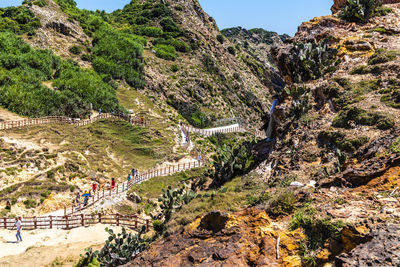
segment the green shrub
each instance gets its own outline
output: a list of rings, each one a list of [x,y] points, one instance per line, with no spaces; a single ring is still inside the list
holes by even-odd
[[[85,253],[84,255],[80,255],[80,258],[77,264],[74,265],[74,267],[100,267],[100,264],[97,259],[95,254],[92,250],[92,248],[87,248],[86,250],[85,248]]]
[[[285,91],[290,97],[291,95],[292,100],[290,108],[290,115],[297,119],[298,119],[304,114],[308,112],[312,107],[310,103],[309,104],[309,99],[311,95],[311,91],[309,88],[305,87],[286,87]]]
[[[372,113],[356,107],[352,107],[345,110],[340,111],[338,115],[334,119],[331,126],[342,128],[347,128],[350,126],[349,121],[353,121],[358,124],[363,125],[372,126],[376,125],[377,128],[381,130],[385,130],[393,128],[394,124],[394,120],[388,115],[384,113]]]
[[[178,35],[181,31],[180,29],[173,20],[172,18],[168,17],[164,17],[164,18],[160,20],[160,25],[161,25],[164,32],[178,33]]]
[[[31,199],[28,199],[23,202],[25,206],[25,208],[29,209],[30,208],[35,208],[37,206],[37,202],[35,200]]]
[[[222,44],[224,43],[224,38],[222,34],[218,34],[216,38],[218,39],[216,40]]]
[[[77,55],[81,54],[82,50],[83,49],[79,46],[72,46],[69,50],[71,53]]]
[[[109,27],[104,27],[97,31],[96,32],[93,41],[93,67],[97,72],[111,75],[112,78],[117,79],[123,79],[130,85],[136,87],[143,87],[144,85],[143,71],[144,67],[143,60],[143,43],[146,41],[136,36],[119,32]]]
[[[218,148],[218,150],[216,154],[212,156],[212,162],[213,170],[211,174],[213,178],[213,185],[218,186],[222,185],[226,182],[239,175],[243,175],[249,172],[257,163],[257,159],[251,150],[253,143],[246,143],[248,142],[237,145],[229,144],[223,144],[223,146]]]
[[[207,54],[204,54],[202,60],[202,62],[207,71],[212,74],[218,74],[220,71],[216,63],[213,59],[212,57]]]
[[[318,142],[319,142],[324,145],[333,146],[347,152],[354,152],[369,141],[369,139],[367,136],[363,136],[355,138],[346,138],[344,134],[342,132],[338,131],[324,131],[320,132],[317,138]]]
[[[51,179],[55,177],[55,174],[53,170],[49,170],[48,172],[47,170],[47,178]]]
[[[181,41],[171,38],[166,39],[162,38],[158,38],[151,42],[155,45],[161,44],[164,45],[168,45],[172,46],[177,50],[175,51],[184,52],[189,52],[190,50],[190,48],[188,44],[182,41]]]
[[[234,47],[233,46],[229,46],[227,49],[227,50],[230,54],[235,55],[236,53],[236,51]]]
[[[289,215],[293,213],[296,207],[295,205],[297,201],[297,200],[293,192],[287,191],[281,191],[274,195],[270,201],[269,200],[267,211],[271,216],[276,217],[282,215]]]
[[[33,4],[38,6],[40,7],[44,7],[48,5],[48,2],[45,0],[35,0],[37,1],[33,1]]]
[[[160,28],[151,26],[142,26],[144,27],[140,27],[138,31],[138,34],[150,37],[160,37],[163,33],[163,32]]]
[[[288,63],[288,68],[289,73],[295,82],[299,83],[317,79],[321,77],[327,73],[333,72],[336,68],[338,63],[336,56],[338,52],[336,49],[330,48],[328,40],[324,40],[320,42],[313,41],[306,43],[294,44],[292,56],[294,57]]]
[[[376,0],[347,0],[347,1],[346,5],[342,8],[341,12],[339,15],[340,18],[351,22],[361,22],[366,23],[372,17],[376,15],[377,15],[377,10],[381,5],[380,1]]]
[[[39,28],[41,25],[39,19],[35,17],[34,13],[27,8],[29,7],[23,6],[13,7],[0,8],[0,31],[9,31],[13,32],[17,34],[22,34],[24,33],[33,34],[35,29]]]
[[[291,221],[289,226],[290,230],[303,229],[306,236],[306,238],[302,253],[303,253],[303,259],[307,258],[311,255],[315,255],[314,251],[323,247],[326,241],[330,238],[340,242],[340,237],[341,229],[346,225],[341,221],[337,221],[335,222],[328,218],[317,218],[315,215],[315,210],[309,208],[298,210],[293,217]]]
[[[167,230],[164,228],[166,228],[164,223],[159,220],[154,220],[153,223],[153,228],[155,232],[159,235],[162,235],[165,230]]]
[[[174,72],[178,72],[179,70],[179,66],[175,64],[171,66],[171,71]]]
[[[387,62],[392,61],[396,58],[397,54],[397,52],[395,51],[386,51],[382,49],[378,49],[369,59],[368,64],[370,65],[374,65]]]
[[[370,73],[370,68],[368,66],[364,65],[360,66],[358,66],[353,68],[350,73],[351,74],[353,75],[358,74],[366,74]]]
[[[381,101],[382,102],[389,106],[393,107],[394,108],[400,108],[400,81],[393,78],[389,80],[387,88],[380,90],[379,93],[382,94]]]
[[[163,59],[170,60],[175,60],[178,56],[176,50],[173,46],[167,45],[159,44],[155,46],[154,49],[156,52],[156,56]]]

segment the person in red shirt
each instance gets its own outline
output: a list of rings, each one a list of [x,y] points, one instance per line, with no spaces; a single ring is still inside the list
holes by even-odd
[[[111,185],[111,189],[114,189],[115,185],[115,180],[116,179],[112,178]]]
[[[93,183],[92,188],[93,193],[95,193],[96,192],[97,184],[95,183]]]

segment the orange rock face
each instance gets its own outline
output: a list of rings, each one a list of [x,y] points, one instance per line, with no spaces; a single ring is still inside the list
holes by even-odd
[[[334,0],[334,3],[331,9],[332,13],[334,13],[338,12],[341,8],[342,7],[346,4],[347,0]],[[383,4],[391,4],[400,3],[400,0],[382,0]]]
[[[212,212],[190,224],[179,232],[153,243],[149,249],[140,254],[130,263],[125,266],[166,266],[170,267],[181,266],[282,266],[301,267],[301,260],[299,256],[299,242],[305,238],[301,230],[290,232],[277,229],[271,225],[271,220],[263,210],[249,209],[235,214],[226,214],[218,212]],[[280,239],[280,259],[275,258],[277,254],[276,247],[278,235]]]

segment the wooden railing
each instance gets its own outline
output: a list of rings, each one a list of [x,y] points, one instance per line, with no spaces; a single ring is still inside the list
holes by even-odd
[[[130,189],[133,185],[141,183],[155,177],[161,176],[165,176],[194,168],[201,167],[205,165],[205,161],[194,161],[188,163],[173,165],[162,168],[158,168],[149,170],[144,172],[139,172],[133,177],[131,181],[118,184],[116,184],[114,188],[104,188],[95,192],[90,191],[91,196],[85,207],[82,202],[78,205],[73,205],[64,208],[64,215],[69,215],[79,213],[81,213],[98,202],[108,197],[112,197],[125,192]]]
[[[187,130],[190,133],[194,133],[205,136],[211,136],[217,133],[226,133],[243,132],[245,131],[243,127],[242,128],[239,124],[235,124],[235,126],[229,127],[224,127],[209,129],[202,129],[196,128],[192,126],[187,125],[183,125],[182,128],[186,135]]]
[[[83,214],[59,216],[28,217],[24,217],[21,219],[23,230],[48,229],[68,229],[99,224],[103,224],[121,226],[127,227],[133,229],[139,229],[144,225],[148,231],[152,227],[151,220],[141,218],[136,215],[123,215],[116,213],[118,214]],[[15,222],[15,218],[7,218],[0,218],[0,228],[11,229],[14,227]]]
[[[190,133],[195,133],[204,136],[208,137],[213,135],[217,133],[235,133],[246,132],[253,133],[256,137],[265,138],[265,133],[264,135],[261,131],[257,131],[251,130],[245,126],[241,124],[234,124],[234,125],[216,128],[208,129],[201,129],[188,125],[182,125],[182,129],[186,135],[187,130]]]
[[[83,120],[65,117],[58,116],[54,116],[39,118],[30,118],[18,120],[10,121],[6,121],[0,122],[0,130],[4,130],[8,129],[19,128],[30,126],[50,124],[56,124],[54,123],[63,124],[72,124],[78,126],[83,126],[97,121],[102,119],[119,120],[124,120],[129,122],[133,125],[146,126],[150,126],[150,121],[143,117],[136,117],[122,116],[105,113],[94,117],[90,119]]]

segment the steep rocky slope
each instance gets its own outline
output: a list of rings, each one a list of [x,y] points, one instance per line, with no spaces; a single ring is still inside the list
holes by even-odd
[[[265,210],[273,220],[272,224],[277,231],[298,230],[305,236],[304,241],[296,241],[295,236],[290,238],[295,245],[288,250],[295,252],[287,266],[357,266],[397,266],[399,249],[398,223],[400,219],[399,188],[399,129],[400,117],[398,96],[400,59],[399,50],[400,4],[384,5],[386,12],[372,18],[366,23],[353,23],[340,19],[336,16],[325,16],[303,23],[295,37],[273,47],[271,53],[279,70],[287,85],[283,93],[278,96],[280,104],[273,115],[277,126],[273,134],[274,152],[255,171],[226,183],[228,192],[235,192],[236,196],[246,195],[247,203],[241,202],[242,208],[249,204]],[[266,238],[264,243],[249,242],[247,237],[241,236],[233,241],[227,236],[230,230],[235,229],[232,236],[249,231],[254,233],[270,225],[270,221],[261,222],[260,229],[248,224],[241,229],[227,227],[210,233],[202,222],[216,214],[211,213],[183,229],[153,244],[148,251],[137,256],[130,266],[136,266],[142,263],[177,266],[178,261],[188,265],[224,265],[234,258],[244,266],[269,266],[262,262],[252,261],[245,248],[258,247],[253,251],[260,259],[269,258],[269,265],[285,263],[274,259],[277,251],[270,247],[271,242],[277,244],[284,234],[274,236],[273,240]],[[217,191],[209,203],[219,204],[219,197],[232,197]],[[222,209],[231,211],[227,218],[235,218],[235,206]],[[193,201],[194,209],[184,207],[184,211],[200,209],[199,201]],[[219,257],[215,251],[222,248],[229,253]],[[242,249],[243,254],[230,247],[231,243]],[[285,245],[279,244],[282,251],[285,259]],[[257,215],[251,214],[249,220],[256,220]],[[205,233],[206,237],[200,238],[198,232]],[[265,143],[259,148],[271,145]],[[236,204],[237,199],[229,198]]]
[[[186,118],[204,119],[199,111],[205,115],[208,122],[213,118],[240,117],[252,122],[251,127],[260,124],[260,119],[270,102],[270,95],[274,93],[274,86],[270,81],[270,76],[277,76],[269,65],[257,69],[257,63],[249,62],[249,55],[246,49],[236,49],[228,40],[223,44],[217,41],[219,31],[214,20],[205,13],[197,1],[153,1],[156,6],[168,13],[182,33],[175,40],[190,44],[191,48],[186,48],[173,60],[163,59],[157,56],[158,47],[156,43],[160,38],[144,36],[148,41],[144,48],[145,76],[145,85],[143,89],[136,88],[170,113],[168,105],[173,107]],[[41,7],[32,4],[31,8],[35,15],[39,17],[42,25],[34,36],[25,39],[35,47],[50,49],[64,58],[72,58],[85,67],[91,67],[90,61],[82,60],[83,56],[71,53],[69,49],[75,46],[86,47],[83,52],[92,50],[92,40],[90,32],[83,30],[79,25],[86,27],[83,22],[79,23],[79,18],[87,14],[77,16],[65,9],[69,15],[65,15],[54,2],[50,0],[48,5]],[[132,16],[132,7],[128,5],[124,9],[114,12],[115,22],[111,23],[116,28],[131,28],[135,31],[139,24],[127,24],[124,16]],[[148,22],[152,29],[160,27],[160,21],[156,16]],[[65,6],[67,2],[61,0],[57,2]],[[120,81],[120,88],[126,87],[123,81]],[[141,2],[135,2],[130,5],[141,5]],[[278,80],[277,84],[278,88],[283,85]],[[228,52],[228,47],[235,51]],[[99,14],[104,17],[107,15]]]
[[[238,48],[247,52],[247,54],[242,58],[248,66],[260,79],[264,84],[275,89],[274,93],[279,93],[285,86],[284,82],[281,78],[279,72],[277,71],[270,53],[270,49],[273,45],[280,44],[290,36],[286,35],[279,35],[274,32],[267,31],[263,29],[255,29],[247,30],[240,27],[224,29],[220,32]]]

